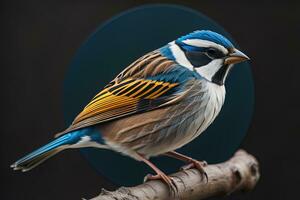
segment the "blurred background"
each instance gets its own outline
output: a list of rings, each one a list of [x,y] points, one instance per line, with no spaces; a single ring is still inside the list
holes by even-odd
[[[1,83],[2,99],[0,161],[1,165],[0,179],[2,183],[0,189],[3,199],[46,199],[72,199],[89,198],[98,194],[101,188],[114,189],[114,185],[91,169],[89,165],[80,154],[72,151],[66,152],[26,174],[12,172],[8,166],[24,153],[32,151],[32,144],[45,144],[53,134],[65,127],[63,116],[62,93],[62,88],[67,68],[76,51],[92,32],[102,23],[123,11],[140,5],[152,3],[172,3],[187,6],[199,11],[213,19],[228,31],[244,51],[252,58],[251,64],[255,86],[255,108],[252,122],[247,135],[240,147],[257,157],[261,166],[261,178],[256,188],[249,193],[220,198],[221,199],[287,199],[296,198],[300,177],[298,170],[300,166],[299,145],[300,137],[299,118],[300,86],[298,82],[300,71],[298,62],[300,41],[299,37],[300,33],[300,3],[286,1],[279,3],[268,1],[247,2],[206,0],[202,1],[114,1],[78,1],[62,0],[57,2],[51,1],[29,1],[5,0],[1,2],[1,17],[2,23],[1,40]]]

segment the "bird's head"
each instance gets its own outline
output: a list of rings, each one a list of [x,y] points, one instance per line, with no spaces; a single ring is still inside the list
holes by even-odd
[[[223,85],[229,71],[233,65],[249,59],[245,54],[235,48],[229,40],[223,36],[217,33],[211,31],[205,30],[200,31],[196,31],[189,34],[181,37],[174,41],[169,44],[169,48],[171,51],[174,60],[181,65],[190,69],[197,72],[201,76],[209,81],[213,82],[219,85]]]

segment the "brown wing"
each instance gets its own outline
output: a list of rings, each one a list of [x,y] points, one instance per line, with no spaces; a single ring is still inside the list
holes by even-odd
[[[75,119],[69,128],[58,134],[56,136],[75,130],[105,122],[129,115],[155,109],[169,104],[167,103],[172,101],[177,98],[172,92],[174,88],[179,85],[179,83],[175,83],[153,80],[147,79],[147,77],[152,77],[158,74],[165,73],[171,68],[174,63],[161,55],[157,52],[152,52],[139,59],[124,70],[98,94],[94,97],[91,101]]]

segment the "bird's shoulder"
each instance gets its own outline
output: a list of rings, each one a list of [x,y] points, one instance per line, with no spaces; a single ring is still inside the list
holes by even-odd
[[[155,50],[141,57],[127,67],[112,80],[106,87],[106,88],[121,82],[127,79],[137,79],[154,80],[158,81],[171,82],[173,83],[178,82],[182,83],[190,79],[199,78],[199,76],[197,73],[186,68],[177,63],[175,60],[171,59],[163,54],[160,50]]]

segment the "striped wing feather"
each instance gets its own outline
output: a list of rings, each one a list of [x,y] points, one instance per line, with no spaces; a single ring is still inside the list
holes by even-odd
[[[175,83],[163,81],[147,79],[147,77],[153,77],[158,74],[165,73],[171,68],[174,63],[159,54],[159,52],[154,51],[142,57],[128,67],[122,72],[99,93],[94,97],[91,101],[75,119],[69,128],[55,136],[58,136],[71,131],[105,122],[135,113],[146,112],[144,111],[152,110],[167,104],[169,102],[174,102],[175,97],[172,93],[172,89],[179,85],[179,83]]]

